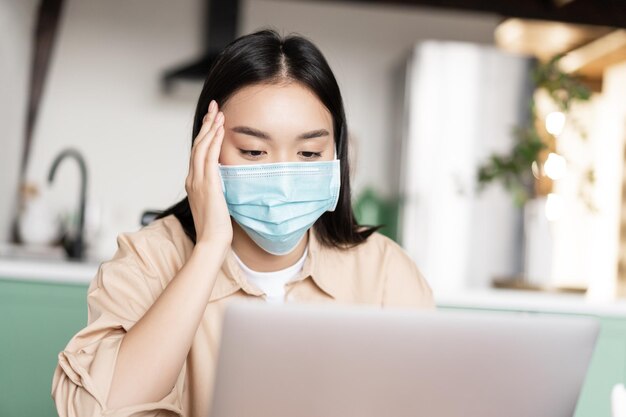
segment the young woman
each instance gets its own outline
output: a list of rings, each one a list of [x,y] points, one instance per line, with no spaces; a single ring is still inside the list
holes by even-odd
[[[74,336],[59,354],[51,391],[60,416],[208,416],[223,308],[230,300],[262,298],[270,302],[331,302],[426,308],[434,308],[431,290],[413,261],[396,243],[370,228],[357,225],[351,207],[347,129],[340,89],[322,53],[307,39],[293,34],[284,38],[272,30],[262,30],[236,39],[222,51],[207,76],[196,109],[189,171],[185,185],[187,197],[164,212],[147,227],[117,236],[118,250],[111,260],[102,263],[88,290],[88,325]]]

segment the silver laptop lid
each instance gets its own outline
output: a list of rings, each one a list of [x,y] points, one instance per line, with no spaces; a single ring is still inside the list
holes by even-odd
[[[214,391],[211,417],[379,417],[383,416],[406,417],[424,416],[435,417],[572,417],[600,326],[594,319],[554,316],[531,316],[512,313],[437,312],[334,305],[270,305],[256,302],[232,303],[226,310]]]

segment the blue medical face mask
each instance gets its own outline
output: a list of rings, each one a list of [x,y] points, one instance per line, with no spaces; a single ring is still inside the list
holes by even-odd
[[[336,158],[330,161],[272,163],[242,165],[219,165],[219,169],[225,198],[230,214],[255,243],[267,252],[276,255],[283,255],[293,251],[306,232],[324,212],[336,210],[340,188],[340,160]]]

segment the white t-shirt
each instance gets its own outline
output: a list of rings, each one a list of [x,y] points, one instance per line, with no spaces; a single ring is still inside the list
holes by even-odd
[[[295,278],[302,269],[308,250],[307,245],[301,258],[293,265],[278,271],[266,272],[261,272],[255,271],[246,266],[235,253],[234,256],[248,281],[260,289],[266,294],[266,298],[268,302],[276,303],[280,303],[284,302],[285,294],[285,284]]]

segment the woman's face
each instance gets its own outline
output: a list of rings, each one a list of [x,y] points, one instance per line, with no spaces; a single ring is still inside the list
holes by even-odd
[[[302,85],[294,82],[287,85],[260,84],[244,87],[231,96],[221,108],[224,115],[224,138],[219,159],[220,164],[227,165],[285,162],[321,161],[334,159],[334,136],[332,115],[315,95]]]

